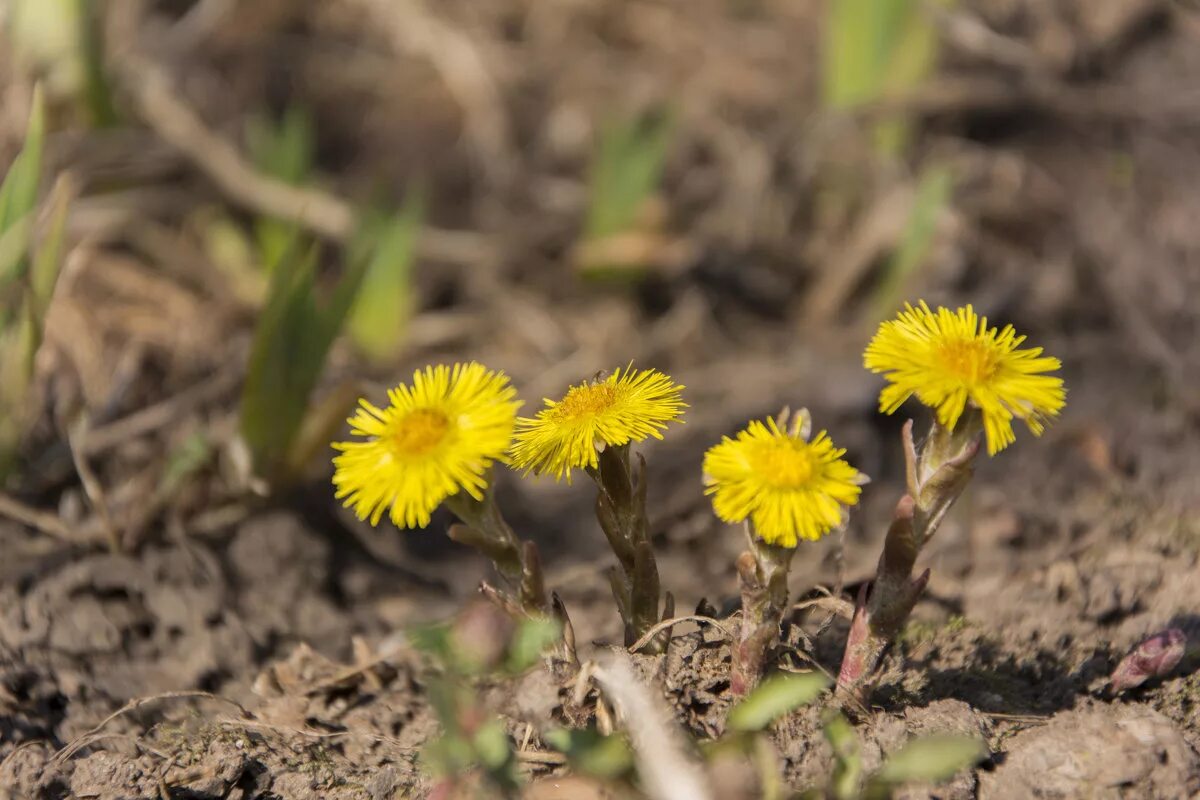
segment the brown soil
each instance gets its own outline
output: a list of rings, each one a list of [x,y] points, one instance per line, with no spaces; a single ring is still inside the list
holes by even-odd
[[[687,386],[688,423],[645,449],[661,578],[685,614],[702,599],[731,611],[741,534],[715,521],[698,480],[703,449],[750,418],[803,404],[873,479],[844,539],[803,547],[792,575],[794,597],[837,586],[849,597],[870,574],[901,483],[900,422],[874,411],[879,382],[860,369],[860,352],[878,317],[883,268],[898,239],[890,197],[910,197],[919,164],[948,163],[957,175],[952,206],[939,218],[934,252],[899,297],[973,303],[1063,359],[1070,403],[1058,424],[981,464],[973,485],[922,558],[934,577],[857,728],[868,770],[916,734],[960,731],[986,737],[992,757],[938,790],[911,786],[904,797],[1187,797],[1200,792],[1200,450],[1200,97],[1200,11],[1164,0],[971,0],[956,20],[987,25],[988,37],[951,24],[942,69],[911,105],[920,132],[907,165],[863,172],[851,215],[833,219],[816,207],[817,188],[864,153],[844,123],[817,114],[817,4],[688,2],[413,2],[414,38],[397,46],[366,0],[272,2],[202,16],[202,3],[114,3],[108,32],[121,103],[135,107],[138,58],[163,68],[211,130],[236,142],[245,113],[298,100],[316,112],[324,187],[347,197],[396,196],[418,175],[431,186],[431,235],[418,275],[420,305],[405,352],[387,367],[364,365],[345,344],[334,350],[320,394],[365,377],[372,397],[427,362],[470,357],[508,371],[529,404],[599,370],[633,361],[662,368]],[[445,516],[423,534],[370,529],[334,504],[323,459],[302,488],[264,501],[247,493],[232,442],[239,384],[254,316],[208,259],[200,234],[206,213],[244,220],[244,203],[140,122],[106,132],[67,131],[50,141],[56,166],[73,171],[83,194],[39,369],[44,405],[12,494],[41,515],[0,523],[0,792],[13,797],[362,798],[424,797],[432,788],[417,755],[438,727],[401,630],[458,610],[488,574],[486,563],[444,537]],[[638,283],[601,286],[573,275],[569,257],[586,199],[586,160],[594,130],[605,118],[670,102],[681,116],[662,192],[670,259]],[[549,584],[566,602],[585,659],[621,640],[603,571],[610,561],[586,489],[502,476],[499,496],[516,529],[541,544]],[[665,657],[639,659],[686,729],[701,739],[720,735],[728,708],[728,648],[719,630],[685,624]],[[563,767],[525,727],[570,715],[570,690],[539,673],[487,694],[510,720],[527,774],[563,776]],[[1192,650],[1172,675],[1115,698],[1104,683],[1119,658],[1142,637],[1173,625],[1188,632]],[[823,784],[833,761],[814,708],[784,719],[771,735],[794,788]],[[847,623],[816,608],[796,615],[817,664],[836,672]],[[158,490],[166,465],[200,432],[213,448],[207,465],[167,495]],[[84,447],[98,486],[85,491],[66,444],[67,409],[85,409],[91,424]],[[530,797],[600,797],[597,788],[540,784]],[[23,119],[4,112],[0,152],[14,153]],[[483,63],[484,77],[438,54],[462,46]],[[6,108],[23,108],[24,86],[5,64]],[[119,556],[104,546],[110,529],[126,544]]]

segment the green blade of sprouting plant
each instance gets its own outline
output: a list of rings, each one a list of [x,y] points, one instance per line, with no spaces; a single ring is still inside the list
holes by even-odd
[[[833,751],[835,761],[829,787],[833,800],[854,800],[858,797],[862,773],[862,763],[857,736],[853,728],[842,714],[835,712],[826,716],[823,732]]]
[[[202,431],[193,434],[171,450],[156,489],[156,493],[161,497],[168,497],[174,494],[185,482],[190,477],[198,472],[211,460],[213,453],[212,443]]]
[[[29,283],[30,299],[34,306],[35,317],[41,322],[45,314],[61,270],[67,218],[74,191],[73,185],[64,175],[56,183],[49,199],[51,208],[47,228],[38,245],[32,260]]]
[[[936,783],[948,780],[960,771],[977,763],[987,755],[987,745],[979,738],[945,734],[925,737],[913,740],[887,759],[882,767],[870,780],[865,795],[869,798],[887,798],[892,787],[915,781]]]
[[[247,145],[252,161],[259,170],[274,178],[293,185],[303,184],[310,178],[315,157],[316,135],[311,115],[302,106],[288,106],[278,123],[264,115],[251,117],[246,130]],[[269,217],[261,217],[255,221],[255,232],[259,249],[259,258],[264,269],[270,273],[288,251],[293,233],[293,224]]]
[[[561,639],[561,625],[555,620],[548,617],[531,617],[520,621],[509,645],[506,667],[508,671],[515,673],[523,672],[535,664],[548,649]]]
[[[241,432],[254,461],[256,472],[273,483],[286,482],[295,476],[293,451],[309,410],[309,401],[332,343],[340,332],[361,285],[367,262],[363,258],[351,259],[323,306],[317,301],[315,273],[317,252],[314,245],[303,255],[285,257],[271,276],[267,302],[259,319],[251,352],[241,406]]]
[[[912,91],[928,78],[936,65],[938,52],[938,31],[932,16],[933,10],[927,5],[913,4],[905,15],[897,21],[897,30],[881,80],[880,94],[891,97],[900,96]],[[876,146],[883,155],[899,155],[909,143],[912,126],[909,119],[895,118],[880,122],[875,131]],[[953,0],[934,0],[940,5],[949,6]]]
[[[93,127],[111,127],[119,121],[105,67],[102,12],[104,5],[93,0],[75,0],[75,11],[78,28],[81,58],[84,71],[84,99]]]
[[[826,105],[833,108],[846,108],[875,98],[879,95],[890,56],[905,16],[916,5],[908,0],[827,0],[823,41],[824,72],[823,88]]]
[[[311,116],[303,106],[290,105],[277,122],[265,115],[254,115],[248,120],[246,132],[248,150],[252,161],[259,170],[276,179],[294,185],[298,185],[308,180],[313,166],[316,144],[315,127]]]
[[[351,312],[347,328],[356,345],[373,361],[382,361],[394,355],[403,342],[413,310],[412,270],[415,259],[416,245],[424,216],[423,192],[418,189],[409,193],[401,210],[391,219],[379,220],[365,226],[362,235],[365,241],[360,245],[373,251],[369,257],[362,288]]]
[[[315,303],[313,296],[317,253],[315,247],[302,254],[294,254],[281,262],[269,285],[267,302],[258,320],[244,384],[240,412],[241,433],[250,451],[256,472],[261,476],[273,478],[290,446],[293,435],[300,426],[315,376],[320,367],[313,362],[323,358],[314,341]]]
[[[908,282],[925,261],[931,249],[936,231],[938,217],[948,205],[953,187],[953,174],[947,166],[935,165],[925,171],[920,180],[911,213],[898,248],[888,263],[875,294],[875,307],[880,317],[885,316],[896,306],[901,295],[905,294]]]
[[[40,87],[35,87],[23,146],[21,151],[14,160],[0,187],[0,233],[6,232],[18,225],[26,226],[25,238],[28,242],[28,228],[32,226],[41,174],[41,166],[45,132],[44,107]],[[0,286],[5,286],[21,276],[28,266],[28,260],[22,256],[0,265]]]
[[[616,735],[603,736],[595,728],[577,729],[556,728],[548,731],[542,737],[547,744],[566,755],[573,770],[581,774],[607,780],[617,779],[629,773],[633,768],[633,754],[624,738]]]
[[[29,254],[29,246],[36,212],[31,211],[21,218],[12,221],[0,231],[0,288],[8,292],[26,270]],[[4,326],[13,312],[9,301],[0,308],[0,327]]]
[[[15,386],[10,386],[8,390],[22,400],[33,375],[36,356],[44,338],[46,313],[61,269],[63,245],[72,190],[69,180],[63,178],[56,183],[50,199],[51,208],[47,228],[32,257],[32,262],[23,291],[23,312],[20,324],[21,373]]]
[[[609,124],[602,133],[599,145],[591,166],[589,207],[584,232],[589,239],[613,235],[626,231],[634,221],[642,205],[655,191],[660,180],[674,127],[674,115],[668,111],[661,111],[630,120]]]
[[[815,700],[830,683],[825,676],[815,672],[809,673],[776,675],[764,681],[735,707],[730,712],[727,723],[729,730],[744,732],[761,731],[778,719],[794,710]]]

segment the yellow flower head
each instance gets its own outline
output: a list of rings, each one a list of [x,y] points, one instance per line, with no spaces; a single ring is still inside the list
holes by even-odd
[[[448,497],[462,491],[481,501],[487,486],[487,472],[493,461],[502,460],[511,441],[516,413],[521,404],[504,374],[474,363],[433,366],[415,372],[411,386],[402,384],[389,391],[390,406],[381,410],[362,398],[354,416],[348,420],[353,434],[366,440],[332,444],[341,454],[334,458],[336,495],[360,517],[376,525],[386,509],[390,509],[390,520],[399,527],[423,527],[429,524],[432,512]]]
[[[668,422],[679,420],[686,405],[679,394],[684,387],[656,370],[636,370],[629,367],[624,370],[618,369],[607,377],[571,387],[560,401],[545,400],[545,407],[533,418],[519,418],[516,423],[517,431],[511,456],[514,467],[539,474],[551,473],[557,481],[565,478],[570,483],[572,468],[594,468],[598,465],[597,448],[601,446],[619,446],[653,437],[661,439]]]
[[[935,313],[922,301],[918,309],[908,303],[897,319],[883,323],[865,351],[864,365],[875,373],[884,373],[890,383],[880,394],[880,411],[891,414],[913,393],[924,404],[934,409],[939,423],[952,431],[968,403],[981,410],[989,454],[997,453],[1015,440],[1012,424],[1013,417],[1023,419],[1034,435],[1042,434],[1046,421],[1056,417],[1065,404],[1065,388],[1060,377],[1042,374],[1061,368],[1059,359],[1042,355],[1042,348],[1018,349],[1026,337],[1017,335],[1013,327],[989,328],[986,317],[980,318],[970,305],[953,311],[940,306]]]
[[[750,519],[758,536],[769,544],[794,548],[800,539],[817,540],[842,523],[845,508],[857,503],[865,477],[841,458],[845,451],[835,447],[824,430],[809,442],[809,418],[806,411],[795,416],[789,430],[781,429],[775,419],[753,421],[733,439],[727,437],[707,451],[703,463],[705,493],[711,495],[716,515],[725,522],[735,523]]]

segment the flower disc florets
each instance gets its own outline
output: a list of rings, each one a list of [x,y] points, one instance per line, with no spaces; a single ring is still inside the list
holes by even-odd
[[[835,447],[824,430],[810,441],[805,434],[807,414],[797,414],[790,429],[784,431],[775,419],[753,421],[733,439],[726,437],[706,453],[703,464],[706,495],[711,495],[716,516],[727,522],[735,523],[750,519],[756,534],[767,543],[792,548],[801,540],[817,540],[842,523],[846,508],[857,503],[865,477],[841,458],[845,451]]]
[[[914,393],[922,403],[934,409],[939,423],[952,431],[969,403],[981,411],[989,454],[995,454],[1015,440],[1012,419],[1022,419],[1034,435],[1041,435],[1047,421],[1057,416],[1065,404],[1065,389],[1061,378],[1044,374],[1062,368],[1059,359],[1042,355],[1042,348],[1020,348],[1026,337],[1017,335],[1011,324],[1002,329],[988,328],[987,319],[979,317],[970,305],[953,311],[940,306],[935,313],[923,301],[917,309],[910,305],[894,320],[883,323],[865,351],[864,366],[885,376],[890,383],[880,394],[880,411],[891,414]]]
[[[619,446],[653,437],[660,439],[669,422],[679,421],[685,407],[680,394],[683,387],[658,370],[638,370],[627,368],[616,370],[606,378],[571,386],[561,400],[545,400],[545,407],[533,418],[519,418],[511,459],[514,467],[538,474],[551,474],[557,480],[570,480],[573,468],[596,468],[598,447]]]
[[[334,458],[336,495],[361,518],[377,524],[386,509],[393,523],[400,527],[423,527],[429,524],[432,512],[447,498],[463,490],[477,500],[483,499],[491,463],[504,460],[512,435],[516,413],[521,405],[505,374],[473,363],[428,367],[413,374],[412,386],[402,384],[389,392],[390,406],[381,410],[364,399],[349,422],[352,434],[366,440],[336,443],[332,447],[342,452]]]

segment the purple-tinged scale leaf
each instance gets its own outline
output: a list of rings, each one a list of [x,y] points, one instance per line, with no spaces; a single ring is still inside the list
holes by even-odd
[[[1161,677],[1171,672],[1178,664],[1186,652],[1187,638],[1183,631],[1177,628],[1170,628],[1155,634],[1143,640],[1120,662],[1110,678],[1110,685],[1114,691],[1119,692],[1139,686],[1150,678]]]

